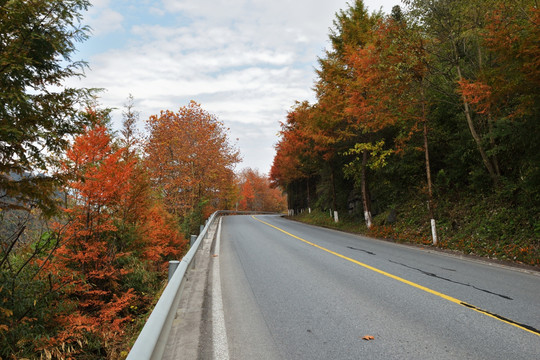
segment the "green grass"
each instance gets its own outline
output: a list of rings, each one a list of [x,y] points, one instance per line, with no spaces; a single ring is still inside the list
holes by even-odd
[[[456,250],[468,254],[536,266],[540,266],[540,211],[516,207],[494,199],[476,198],[470,198],[457,201],[439,202],[435,210],[437,222],[438,241],[437,248]],[[368,230],[362,218],[340,214],[340,223],[335,223],[329,212],[315,211],[294,216],[293,219],[310,224],[356,233],[403,243],[411,243],[432,246],[432,240],[429,215],[425,204],[415,201],[410,201],[397,207],[397,221],[389,226],[386,221],[389,211],[375,216],[372,228]]]

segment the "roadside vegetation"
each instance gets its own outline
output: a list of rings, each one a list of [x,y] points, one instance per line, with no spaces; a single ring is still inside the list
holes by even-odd
[[[479,255],[536,265],[540,264],[540,153],[537,148],[540,135],[540,81],[539,46],[540,12],[536,1],[470,0],[407,0],[404,7],[395,6],[390,14],[368,13],[362,1],[356,0],[337,13],[329,35],[329,47],[319,58],[314,87],[316,99],[313,103],[300,100],[294,104],[283,123],[271,173],[272,185],[282,187],[287,194],[289,213],[300,214],[301,219],[396,240],[429,244]],[[336,210],[341,221],[334,225],[331,215]]]
[[[540,236],[538,227],[531,227],[528,211],[522,211],[520,215],[511,207],[492,199],[488,201],[481,199],[470,199],[458,202],[448,202],[446,206],[440,206],[436,211],[439,217],[438,230],[439,241],[436,248],[458,251],[465,254],[535,266],[540,266],[540,247],[537,240]],[[339,214],[339,222],[335,222],[329,211],[313,210],[310,214],[307,210],[290,218],[306,223],[401,243],[408,243],[429,247],[433,247],[428,213],[424,203],[411,200],[392,209],[374,216],[372,228],[368,229],[361,214]],[[514,218],[510,221],[506,218],[510,215]]]
[[[96,90],[67,88],[62,86],[69,78],[83,75],[87,63],[71,61],[77,43],[87,38],[89,29],[81,24],[81,13],[91,5],[87,0],[45,0],[41,1],[0,1],[0,359],[121,359],[125,357],[166,283],[168,260],[180,259],[189,248],[189,234],[197,234],[201,223],[216,209],[282,210],[285,202],[281,192],[270,188],[266,177],[248,169],[240,176],[233,171],[240,160],[239,150],[229,141],[228,131],[220,120],[193,101],[175,111],[166,110],[146,120],[146,138],[137,132],[138,115],[131,95],[125,107],[122,129],[117,133],[112,130],[110,110],[100,108]]]

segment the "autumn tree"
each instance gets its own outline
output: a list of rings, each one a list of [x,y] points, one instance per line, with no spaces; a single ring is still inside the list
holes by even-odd
[[[91,93],[88,89],[63,87],[64,80],[82,75],[86,63],[72,60],[75,44],[87,38],[89,29],[80,24],[82,14],[91,5],[87,0],[48,0],[44,1],[2,1],[0,7],[0,118],[0,208],[23,208],[38,207],[50,216],[58,204],[54,193],[63,180],[58,171],[58,158],[67,147],[70,136],[81,132],[87,119],[78,115],[78,107],[90,97]]]
[[[32,349],[22,354],[22,358],[35,355],[35,340],[40,337],[47,327],[46,321],[55,311],[46,304],[58,295],[51,292],[47,281],[40,280],[41,267],[36,264],[36,259],[51,256],[58,245],[58,238],[51,229],[48,219],[57,214],[60,203],[59,189],[65,182],[67,177],[60,172],[60,159],[69,145],[70,139],[84,130],[84,126],[91,123],[90,119],[79,114],[79,108],[94,96],[90,89],[64,87],[65,81],[75,76],[82,76],[86,63],[72,60],[76,44],[87,39],[89,29],[81,24],[82,14],[91,4],[85,0],[56,0],[52,1],[1,1],[0,6],[0,93],[0,254],[0,357],[17,357],[20,349]]]
[[[477,0],[465,2],[447,0],[431,1],[416,0],[408,1],[411,15],[421,24],[428,39],[427,48],[434,60],[430,65],[430,86],[439,93],[436,97],[441,108],[452,102],[460,106],[463,118],[485,172],[476,164],[477,160],[471,157],[468,173],[475,177],[479,187],[486,188],[485,178],[493,184],[496,192],[502,191],[509,183],[527,187],[536,181],[520,182],[518,173],[523,174],[523,169],[528,168],[527,173],[538,174],[533,159],[527,155],[517,156],[520,160],[516,162],[516,154],[533,154],[530,137],[524,134],[538,131],[533,118],[537,117],[538,58],[538,45],[534,43],[538,36],[538,7],[536,1],[526,0],[510,2],[499,0]],[[469,149],[460,149],[460,153],[466,153]]]
[[[306,102],[297,103],[288,115],[286,124],[282,124],[281,139],[276,147],[277,151],[271,173],[272,180],[282,185],[286,189],[290,208],[306,208],[316,204],[327,209],[343,209],[347,207],[347,200],[351,193],[350,184],[344,177],[343,168],[347,158],[343,155],[362,134],[350,127],[351,115],[346,112],[347,104],[346,90],[353,74],[346,60],[347,50],[351,48],[362,48],[368,40],[371,28],[375,23],[376,16],[370,16],[362,1],[356,1],[346,9],[338,12],[329,36],[331,46],[318,61],[319,65],[315,87],[317,102],[311,106]],[[295,201],[298,193],[309,201]]]
[[[427,83],[428,59],[425,47],[425,40],[418,28],[410,25],[398,6],[393,8],[393,15],[380,20],[374,29],[371,42],[361,49],[350,48],[347,59],[355,76],[348,87],[349,105],[347,109],[356,121],[356,127],[360,132],[378,134],[387,129],[393,129],[390,139],[387,132],[386,139],[379,140],[375,143],[362,143],[349,150],[348,154],[362,155],[362,160],[357,159],[347,167],[348,173],[361,179],[365,178],[365,163],[374,169],[386,165],[388,155],[392,153],[401,154],[406,151],[416,150],[414,137],[421,132],[423,136],[423,147],[428,199],[428,207],[432,224],[433,242],[437,242],[433,209],[433,196],[428,139],[428,122]],[[350,171],[358,167],[360,175]],[[392,148],[383,149],[385,143]],[[368,152],[371,158],[368,163]]]
[[[321,157],[317,154],[329,148],[323,145],[314,143],[310,128],[314,112],[312,107],[308,102],[296,103],[288,113],[286,122],[281,122],[280,139],[276,146],[276,153],[269,176],[273,187],[280,187],[287,192],[288,208],[297,210],[314,206],[315,192],[314,187]]]
[[[37,349],[59,357],[82,353],[86,356],[108,357],[117,352],[122,340],[127,323],[137,315],[132,309],[143,308],[151,303],[151,297],[144,293],[156,285],[148,284],[158,271],[164,275],[164,264],[172,257],[176,259],[185,248],[186,241],[179,233],[177,224],[151,190],[150,180],[141,161],[129,147],[119,147],[105,126],[101,125],[106,120],[105,111],[87,110],[87,116],[94,117],[97,124],[75,139],[73,145],[67,152],[63,167],[64,171],[71,173],[72,180],[67,183],[68,200],[64,209],[64,217],[60,218],[54,226],[54,235],[59,239],[56,250],[49,256],[39,258],[36,262],[43,270],[37,275],[43,279],[48,279],[49,292],[56,295],[48,304],[57,310],[47,323],[53,333],[45,335]]]
[[[394,7],[389,17],[379,13],[368,15],[362,1],[356,1],[338,13],[330,34],[330,45],[320,58],[314,86],[316,101],[312,104],[297,102],[283,123],[271,173],[272,184],[284,187],[288,196],[289,208],[306,208],[306,192],[310,203],[321,210],[349,208],[349,215],[355,217],[360,203],[364,212],[372,210],[376,232],[389,224],[403,220],[399,227],[386,226],[383,236],[415,233],[424,243],[428,219],[440,219],[441,243],[445,246],[451,242],[459,248],[464,243],[483,251],[481,247],[520,249],[538,254],[538,236],[540,199],[540,161],[537,140],[540,135],[539,110],[539,14],[537,1],[531,0],[506,1],[500,0],[404,0],[407,8]],[[512,250],[514,259],[524,257]],[[369,212],[365,217],[369,227]],[[469,236],[480,241],[468,241]]]
[[[479,34],[479,46],[482,52],[482,64],[474,75],[459,81],[459,92],[468,103],[477,116],[487,128],[490,151],[497,174],[502,177],[506,186],[510,183],[515,184],[527,194],[524,198],[534,198],[538,193],[538,180],[540,174],[538,153],[535,149],[538,143],[532,135],[540,131],[537,119],[540,113],[538,85],[540,84],[540,48],[538,44],[540,21],[540,11],[535,1],[525,1],[507,2],[501,1],[495,3],[481,15],[483,26]]]
[[[370,31],[379,15],[370,16],[362,0],[357,0],[345,10],[341,10],[337,13],[329,35],[331,46],[318,61],[320,67],[317,71],[317,80],[315,86],[317,101],[316,107],[318,115],[313,118],[317,120],[313,127],[312,134],[317,137],[317,143],[326,144],[327,148],[323,155],[329,170],[328,172],[332,197],[332,207],[335,211],[339,206],[337,200],[336,185],[343,176],[341,169],[343,165],[342,153],[348,149],[358,136],[358,132],[350,129],[348,125],[350,121],[354,121],[346,111],[347,99],[345,92],[352,77],[352,71],[346,60],[347,52],[350,48],[361,49],[369,42]],[[370,202],[365,191],[363,193],[364,214],[370,214]]]
[[[245,168],[239,175],[239,203],[238,210],[249,211],[258,211],[281,212],[286,208],[285,198],[279,189],[271,186],[269,178],[250,168]]]
[[[471,97],[467,95],[470,82],[476,82],[485,67],[489,67],[490,58],[482,42],[482,34],[487,24],[485,14],[495,5],[502,1],[486,0],[477,0],[465,2],[453,0],[444,0],[434,1],[415,0],[406,2],[411,6],[411,14],[422,23],[430,41],[427,48],[438,60],[431,69],[437,74],[439,81],[437,85],[440,91],[446,92],[447,101],[454,101],[460,104],[468,128],[484,166],[494,184],[498,184],[501,175],[494,136],[494,124],[492,118],[483,116],[482,111],[478,112],[471,101]],[[487,89],[479,87],[476,89],[483,92]]]
[[[207,213],[211,209],[216,209],[227,200],[225,195],[230,191],[230,182],[233,178],[233,168],[239,161],[239,153],[229,142],[226,129],[221,121],[215,116],[202,109],[199,105],[192,100],[188,106],[181,107],[177,113],[170,111],[162,111],[159,116],[155,115],[150,117],[147,123],[147,128],[149,135],[145,146],[147,165],[150,171],[154,186],[161,192],[168,211],[183,219],[188,219],[191,214]]]
[[[120,132],[121,136],[118,140],[119,146],[124,149],[123,154],[123,161],[134,164],[131,174],[127,182],[127,192],[120,205],[118,217],[116,223],[120,236],[126,239],[131,239],[131,243],[124,246],[139,257],[150,262],[159,272],[164,270],[168,260],[176,258],[186,250],[187,242],[179,233],[175,217],[166,211],[162,197],[156,193],[151,180],[151,176],[142,155],[144,142],[136,127],[139,120],[139,114],[134,108],[134,98],[130,94],[123,113],[123,126]]]
[[[107,129],[102,125],[97,125],[75,139],[73,146],[67,153],[67,160],[64,164],[64,168],[75,176],[75,180],[69,182],[71,206],[64,211],[69,216],[67,225],[57,225],[57,229],[64,241],[54,254],[54,259],[46,265],[56,281],[52,285],[56,291],[64,292],[70,300],[71,304],[63,302],[63,306],[69,310],[57,317],[61,329],[50,345],[56,345],[57,349],[64,344],[75,344],[86,339],[88,334],[105,342],[112,342],[117,335],[123,331],[122,324],[131,318],[126,310],[135,295],[132,289],[125,289],[121,287],[122,279],[129,272],[120,266],[121,261],[127,254],[121,249],[123,245],[117,244],[115,219],[126,193],[129,189],[129,179],[133,170],[134,163],[122,160],[124,149],[114,149]]]

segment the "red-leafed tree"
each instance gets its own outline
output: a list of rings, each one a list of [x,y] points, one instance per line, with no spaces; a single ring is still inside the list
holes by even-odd
[[[270,180],[273,187],[280,187],[288,193],[288,208],[293,209],[304,208],[310,206],[310,179],[316,172],[318,162],[320,158],[318,154],[328,148],[324,145],[315,143],[311,128],[312,126],[313,108],[306,102],[296,104],[294,108],[287,114],[287,119],[285,123],[281,123],[280,139],[276,146],[276,154],[270,172]]]
[[[63,238],[51,261],[46,264],[52,279],[51,286],[64,295],[60,306],[64,309],[56,319],[61,330],[51,341],[51,345],[59,347],[69,344],[88,342],[90,338],[98,339],[104,347],[113,346],[114,342],[123,331],[123,324],[131,318],[127,310],[135,295],[133,289],[122,288],[122,279],[129,272],[120,265],[121,259],[127,255],[117,241],[115,219],[126,195],[130,190],[129,180],[132,174],[134,162],[123,160],[124,149],[114,149],[107,128],[102,125],[97,125],[76,138],[72,147],[68,152],[64,167],[75,179],[69,182],[68,195],[69,206],[64,210],[68,220],[67,224],[55,226]],[[89,116],[99,116],[97,112],[89,111]]]
[[[238,210],[251,211],[260,211],[281,212],[285,210],[286,206],[286,200],[281,191],[277,188],[271,186],[269,178],[261,174],[256,170],[248,168],[242,171],[239,176],[239,203]]]
[[[144,271],[149,279],[156,270],[163,274],[166,260],[179,257],[187,242],[180,234],[176,221],[166,212],[160,199],[153,195],[150,178],[135,150],[135,142],[125,138],[119,142],[124,148],[114,142],[107,128],[101,124],[104,120],[104,114],[90,109],[87,116],[96,118],[97,125],[76,138],[63,163],[64,169],[72,178],[67,187],[67,206],[64,211],[67,222],[55,226],[61,243],[51,258],[44,261],[43,265],[50,277],[51,291],[60,294],[57,300],[58,313],[54,320],[58,329],[57,334],[47,344],[44,350],[62,355],[66,348],[71,352],[82,344],[85,354],[94,353],[100,356],[109,356],[116,351],[122,340],[126,323],[134,314],[133,309],[146,306],[152,301],[142,291],[153,285],[130,280],[135,270],[140,277]]]
[[[165,272],[169,259],[179,259],[183,253],[187,252],[187,240],[180,234],[176,220],[171,214],[166,211],[162,202],[158,201],[154,201],[145,211],[141,218],[141,223],[136,229],[141,233],[139,238],[142,245],[140,248],[142,251],[141,258],[151,262],[158,271]]]
[[[339,192],[343,192],[339,179],[344,175],[342,170],[344,161],[343,152],[347,151],[358,139],[364,137],[362,133],[350,127],[350,122],[354,120],[346,110],[348,100],[346,94],[349,84],[354,78],[353,70],[347,62],[347,53],[350,48],[361,49],[370,41],[371,29],[375,24],[378,15],[370,15],[362,0],[356,0],[350,4],[346,10],[339,10],[334,21],[334,27],[330,29],[329,39],[332,47],[325,52],[325,56],[318,59],[320,67],[317,71],[317,80],[315,86],[317,104],[313,107],[315,111],[311,128],[311,133],[316,143],[325,147],[321,154],[323,161],[319,164],[323,168],[320,190],[327,189],[330,198],[328,203],[335,211],[339,207],[343,207],[338,200]],[[365,211],[370,207],[368,199],[364,196]],[[349,196],[348,192],[340,196]]]

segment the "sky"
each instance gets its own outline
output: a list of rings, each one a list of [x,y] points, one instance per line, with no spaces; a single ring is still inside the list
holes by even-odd
[[[134,109],[140,113],[139,127],[143,132],[145,120],[163,110],[177,111],[194,99],[203,109],[219,118],[229,130],[229,140],[240,150],[243,160],[236,170],[248,167],[268,174],[274,157],[280,124],[296,101],[314,101],[313,88],[318,57],[322,56],[329,45],[328,34],[336,13],[348,7],[347,0],[91,0],[93,6],[84,14],[83,23],[92,27],[91,38],[77,46],[78,51],[72,60],[86,60],[89,66],[83,79],[71,79],[69,85],[104,89],[99,100],[101,106],[116,109],[112,112],[113,128],[117,130],[121,127],[123,109],[130,94],[134,97]],[[389,14],[393,5],[401,5],[399,0],[363,0],[369,12],[382,11]]]

